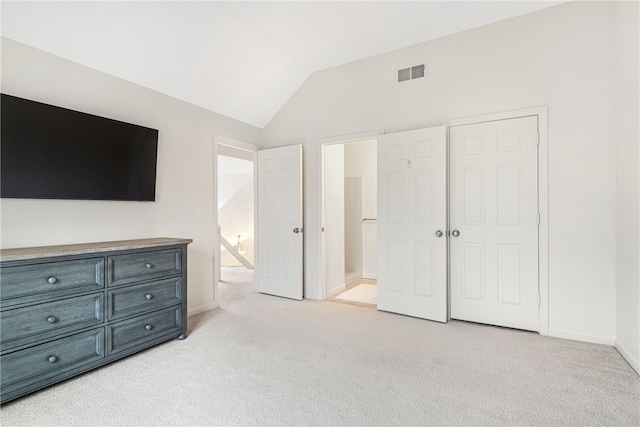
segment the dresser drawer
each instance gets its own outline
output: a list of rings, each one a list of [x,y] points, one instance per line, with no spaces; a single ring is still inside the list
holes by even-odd
[[[104,357],[104,327],[94,330],[67,337],[4,355],[0,359],[0,368],[3,393],[13,387],[22,386],[42,380],[73,368],[78,365],[88,363]]]
[[[157,309],[171,305],[179,304],[181,301],[181,293],[182,277],[176,278],[115,289],[108,292],[107,315],[108,320],[113,320],[140,313]]]
[[[33,296],[40,298],[46,298],[51,293],[64,291],[79,292],[97,290],[104,287],[104,257],[67,261],[63,261],[29,265],[22,266],[2,267],[0,271],[1,280],[0,293],[3,303],[14,298]]]
[[[107,355],[115,353],[137,346],[142,345],[146,342],[168,335],[175,333],[177,337],[181,330],[183,321],[181,313],[181,306],[174,306],[130,319],[115,323],[107,326]]]
[[[180,248],[174,249],[156,251],[140,252],[122,255],[108,256],[107,281],[108,285],[117,285],[166,276],[174,274],[180,274],[182,271],[182,252]]]
[[[0,313],[0,320],[2,327],[0,331],[0,342],[5,346],[10,343],[19,346],[22,341],[29,342],[42,338],[52,337],[60,333],[69,332],[79,329],[99,325],[103,320],[103,310],[104,298],[103,293],[99,293],[34,305],[17,309],[5,310]]]

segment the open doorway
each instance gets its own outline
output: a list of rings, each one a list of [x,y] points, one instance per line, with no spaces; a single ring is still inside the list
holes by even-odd
[[[216,301],[220,303],[239,292],[243,294],[255,290],[254,268],[255,258],[254,244],[255,220],[255,151],[216,141],[214,155],[215,169],[215,193],[216,213],[214,226],[216,231],[214,242],[216,246]]]
[[[377,244],[377,146],[375,138],[327,144],[323,147],[323,258],[325,298],[335,301],[370,305],[375,307],[377,302],[376,270]]]

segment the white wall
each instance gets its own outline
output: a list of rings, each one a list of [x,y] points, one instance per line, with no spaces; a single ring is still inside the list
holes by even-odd
[[[640,373],[640,177],[640,150],[639,65],[639,36],[638,24],[640,20],[638,2],[616,3],[613,10],[614,63],[616,152],[617,174],[616,213],[616,309],[617,315],[616,346],[638,373]]]
[[[1,203],[2,248],[141,238],[162,236],[192,238],[193,242],[188,248],[188,309],[190,314],[213,307],[213,226],[212,222],[213,200],[213,159],[212,140],[214,132],[256,144],[261,142],[261,133],[259,129],[66,60],[7,39],[2,38],[2,92],[13,95],[153,128],[159,129],[156,201],[147,203],[130,202],[4,199]],[[203,220],[196,220],[196,209],[203,209]]]
[[[224,205],[219,208],[218,213],[218,225],[220,226],[221,234],[229,243],[238,249],[238,238],[240,243],[240,253],[252,264],[254,264],[254,183],[253,174],[249,174],[248,178],[243,176],[237,176],[245,174],[234,174],[230,175],[219,175],[218,186],[219,194],[225,192],[224,187],[229,183],[228,178],[237,178],[244,183],[229,197]],[[220,258],[221,266],[242,266],[242,263],[221,246]],[[231,187],[235,187],[235,182]]]
[[[545,105],[549,113],[548,139],[549,143],[549,332],[557,336],[613,344],[616,326],[615,305],[615,195],[616,173],[611,35],[611,4],[602,2],[573,2],[316,73],[301,87],[264,130],[263,139],[266,147],[294,140],[306,140],[306,242],[307,260],[316,260],[316,265],[306,264],[305,296],[319,298],[317,272],[320,221],[315,193],[320,175],[316,145],[318,139],[382,129],[391,132],[433,126],[450,119]],[[426,63],[426,78],[399,84],[395,81],[397,68]]]
[[[217,144],[217,188],[218,210],[217,221],[223,237],[237,249],[238,236],[240,236],[240,252],[250,263],[254,265],[254,207],[255,203],[254,196],[254,152],[223,144]],[[232,255],[221,244],[220,253],[220,266],[242,266],[243,264]]]
[[[344,245],[345,283],[348,285],[363,278],[363,233],[362,210],[363,197],[362,194],[362,177],[344,177]],[[346,149],[345,152],[345,163],[347,163],[346,158]]]
[[[226,140],[226,143],[232,143],[243,144],[243,142],[238,140],[233,141],[228,137],[222,137],[218,135],[221,139],[220,143],[218,145],[218,155],[238,159],[249,161],[253,164],[254,160],[254,151],[225,144],[222,140]],[[239,169],[245,172],[249,169],[246,164],[243,166],[233,165],[233,170],[237,170]],[[249,168],[252,170],[254,168]]]
[[[345,289],[345,269],[344,196],[344,146],[340,144],[326,146],[324,150],[324,243],[325,247],[324,254],[324,294],[322,298],[334,295]]]
[[[232,174],[218,175],[218,210],[224,207],[237,193],[241,188],[245,187],[246,184],[253,181],[253,173],[238,173],[236,174]]]
[[[345,144],[345,177],[362,177],[362,196],[363,202],[361,218],[377,219],[377,141],[373,139]],[[362,269],[363,277],[371,279],[377,278],[377,223],[373,221],[364,221],[362,225]]]

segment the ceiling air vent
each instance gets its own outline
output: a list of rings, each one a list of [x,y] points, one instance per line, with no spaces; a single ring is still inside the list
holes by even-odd
[[[414,66],[398,70],[398,83],[419,78],[425,77],[425,64]]]

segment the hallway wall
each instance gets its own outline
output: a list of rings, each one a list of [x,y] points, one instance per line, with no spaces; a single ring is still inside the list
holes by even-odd
[[[345,144],[345,177],[360,177],[362,186],[362,211],[359,218],[377,219],[377,143],[375,139],[355,142]],[[373,221],[363,221],[361,225],[362,231],[362,251],[359,255],[362,259],[362,274],[364,278],[377,279],[377,223]]]
[[[324,260],[324,293],[322,299],[336,294],[345,289],[345,235],[344,198],[344,146],[340,144],[326,146],[324,150],[324,192],[323,196],[324,202],[324,231],[322,235],[324,239]]]
[[[362,178],[358,176],[356,177],[345,177],[344,182],[344,197],[345,237],[345,283],[348,285],[363,278],[363,237],[362,204],[363,200],[362,191]]]

